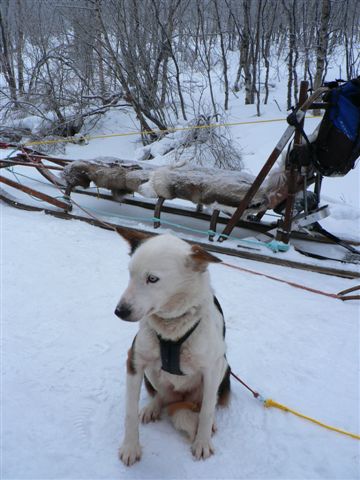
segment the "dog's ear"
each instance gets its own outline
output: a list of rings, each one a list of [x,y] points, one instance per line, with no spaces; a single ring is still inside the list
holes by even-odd
[[[196,244],[191,246],[190,262],[193,270],[203,272],[205,271],[209,263],[219,263],[223,261],[215,256],[211,254],[199,245]]]
[[[123,227],[116,227],[116,229],[117,233],[121,236],[129,243],[131,248],[130,253],[131,256],[140,245],[141,243],[150,238],[151,238],[152,235],[141,232]]]

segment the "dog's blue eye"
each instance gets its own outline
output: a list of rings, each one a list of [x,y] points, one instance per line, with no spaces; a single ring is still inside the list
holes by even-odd
[[[147,276],[147,283],[155,283],[160,279],[154,275],[151,274]]]

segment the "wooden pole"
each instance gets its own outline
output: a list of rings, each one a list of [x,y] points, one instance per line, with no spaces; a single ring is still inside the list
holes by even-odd
[[[299,177],[298,166],[293,163],[290,163],[287,173],[287,182],[288,188],[284,218],[280,223],[277,233],[276,239],[286,244],[289,243],[294,209],[295,197],[298,191],[297,186],[299,182]],[[307,101],[307,92],[310,84],[306,81],[302,81],[300,87],[299,103],[302,105]],[[293,148],[296,153],[296,147],[300,145],[302,138],[301,133],[298,129],[295,131],[294,144]],[[304,125],[304,117],[300,123],[302,129]]]
[[[66,211],[71,211],[72,205],[61,201],[31,188],[13,181],[5,177],[0,176],[0,182],[29,194],[55,206]]]

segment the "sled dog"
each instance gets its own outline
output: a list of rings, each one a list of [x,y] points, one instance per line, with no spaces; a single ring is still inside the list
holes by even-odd
[[[123,320],[130,322],[139,322],[139,329],[128,352],[125,433],[119,455],[124,464],[131,465],[141,458],[141,450],[139,439],[139,422],[147,423],[159,419],[163,411],[167,412],[175,428],[185,433],[191,442],[191,450],[196,459],[205,459],[215,452],[211,438],[215,430],[215,409],[217,405],[226,406],[230,393],[230,369],[225,356],[225,326],[221,307],[211,288],[207,268],[209,263],[216,263],[222,261],[197,245],[192,246],[172,235],[168,234],[150,237],[142,233],[120,228],[119,233],[129,242],[131,249],[131,260],[129,265],[130,281],[116,308],[115,314]],[[150,402],[139,412],[139,396],[143,379],[151,398]]]

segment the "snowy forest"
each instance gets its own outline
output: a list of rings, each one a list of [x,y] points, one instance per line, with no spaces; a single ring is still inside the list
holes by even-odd
[[[357,0],[64,0],[0,0],[0,111],[1,133],[15,142],[24,138],[48,138],[72,136],[80,132],[86,119],[93,126],[109,108],[133,109],[140,129],[144,132],[153,129],[163,130],[180,122],[191,121],[206,113],[206,119],[217,119],[229,109],[229,96],[241,96],[242,102],[254,105],[254,113],[261,116],[261,105],[267,103],[278,72],[286,72],[286,97],[287,109],[297,102],[299,81],[305,78],[315,90],[327,76],[328,67],[341,58],[345,59],[337,69],[337,78],[350,79],[360,74],[360,4]],[[36,130],[21,120],[29,116],[38,118]],[[158,139],[157,132],[141,137],[144,144]],[[214,90],[214,83],[222,87]]]

